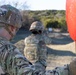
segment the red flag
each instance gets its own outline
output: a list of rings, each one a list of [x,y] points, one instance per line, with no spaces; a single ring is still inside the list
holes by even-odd
[[[76,0],[66,0],[66,18],[68,30],[70,34],[70,36],[75,42],[76,40]]]

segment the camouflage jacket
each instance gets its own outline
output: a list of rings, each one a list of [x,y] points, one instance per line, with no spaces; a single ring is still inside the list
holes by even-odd
[[[41,35],[39,34],[36,35],[32,34],[30,36],[26,37],[24,41],[25,45],[24,52],[25,57],[27,57],[30,61],[35,60],[35,62],[39,62],[43,65],[46,66],[47,64],[46,65],[47,51],[46,44],[50,44],[51,42],[51,40],[46,36],[42,34]]]
[[[0,37],[0,64],[2,68],[2,69],[4,72],[9,74],[10,75],[46,75],[44,74],[43,74],[41,70],[43,69],[39,68],[41,69],[36,69],[35,66],[37,65],[32,65],[19,51],[16,47],[7,40],[4,38]]]

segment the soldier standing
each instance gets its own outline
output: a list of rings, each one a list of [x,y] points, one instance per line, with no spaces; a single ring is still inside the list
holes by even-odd
[[[24,41],[25,45],[24,52],[25,57],[32,62],[35,63],[35,62],[39,64],[37,65],[41,65],[39,66],[41,67],[44,71],[47,65],[46,61],[47,55],[47,51],[46,44],[50,44],[51,43],[51,39],[47,36],[46,35],[44,32],[44,28],[43,24],[39,21],[36,21],[32,23],[29,30],[33,33],[29,36],[27,37],[26,37]],[[42,68],[42,67],[43,67],[44,68]]]

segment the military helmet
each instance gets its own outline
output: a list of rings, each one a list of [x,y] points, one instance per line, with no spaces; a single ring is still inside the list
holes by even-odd
[[[19,11],[19,10],[14,7],[10,5],[4,5],[0,6],[0,26],[4,26],[9,25],[16,26],[14,27],[20,28],[22,24],[21,25],[22,21],[21,23],[22,19],[21,15]]]
[[[29,30],[32,31],[33,30],[38,31],[39,30],[43,31],[44,29],[44,28],[43,24],[39,21],[36,21],[32,23]]]

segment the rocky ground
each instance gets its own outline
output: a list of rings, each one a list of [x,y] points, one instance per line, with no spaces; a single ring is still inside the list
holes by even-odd
[[[51,33],[51,31],[48,35],[51,39],[52,41],[50,45],[47,45],[48,55],[47,61],[48,65],[47,64],[47,69],[53,69],[57,66],[62,66],[66,64],[68,64],[76,57],[75,48],[75,44],[71,38],[70,37],[68,33],[54,32]],[[23,52],[24,46],[25,46],[23,41],[25,37],[29,36],[31,33],[29,31],[21,30],[17,33],[17,35],[14,39],[13,41],[12,39],[12,43],[16,45],[20,50],[22,52]]]

